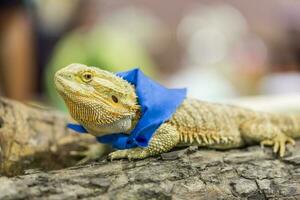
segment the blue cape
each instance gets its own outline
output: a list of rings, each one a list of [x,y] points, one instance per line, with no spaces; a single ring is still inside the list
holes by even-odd
[[[143,74],[139,69],[135,69],[125,72],[118,73],[116,74],[129,82],[135,86],[136,93],[138,98],[138,102],[141,107],[141,116],[136,126],[130,134],[119,133],[106,135],[97,137],[97,140],[102,143],[111,144],[114,148],[121,149],[127,149],[137,147],[147,147],[153,135],[160,125],[169,119],[186,97],[186,89],[168,89],[159,84]],[[80,133],[87,133],[87,130],[83,126],[75,124],[68,124],[67,127],[76,131]]]

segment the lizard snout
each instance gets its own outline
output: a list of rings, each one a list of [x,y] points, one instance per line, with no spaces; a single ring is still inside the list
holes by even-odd
[[[71,79],[72,78],[72,74],[67,72],[65,69],[62,69],[58,71],[55,73],[55,79],[62,79],[60,78],[67,79]]]

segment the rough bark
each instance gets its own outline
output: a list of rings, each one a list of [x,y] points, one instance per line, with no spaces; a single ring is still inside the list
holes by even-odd
[[[27,170],[26,174],[9,178],[4,176],[0,177],[0,199],[300,199],[300,143],[298,142],[295,148],[290,149],[288,155],[282,159],[276,158],[268,148],[263,150],[256,146],[226,151],[220,151],[191,147],[186,149],[176,150],[158,157],[137,161],[131,161],[123,160],[110,162],[105,160],[94,162],[89,164],[45,172],[41,170]],[[63,131],[65,123],[60,120],[51,120],[50,126],[54,126],[59,131]],[[15,129],[15,134],[22,130],[17,122],[12,125]],[[35,123],[44,123],[44,111],[40,111],[41,118]],[[43,127],[38,126],[42,129],[36,132],[43,132]],[[49,110],[47,115],[52,115]]]
[[[71,151],[83,150],[90,145],[97,144],[94,138],[88,135],[80,135],[72,132],[66,128],[66,123],[71,120],[63,114],[41,106],[26,105],[10,100],[0,98],[0,174],[13,175],[23,173],[24,169],[35,167],[46,169],[57,169],[73,165],[79,160],[75,157],[70,155]]]

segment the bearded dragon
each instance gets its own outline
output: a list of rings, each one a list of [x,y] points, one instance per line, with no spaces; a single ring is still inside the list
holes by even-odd
[[[194,145],[216,149],[229,149],[242,147],[248,145],[259,144],[269,146],[273,146],[273,151],[281,157],[285,154],[287,144],[296,144],[293,139],[300,137],[300,116],[292,115],[275,114],[259,112],[236,106],[211,103],[190,98],[186,98],[171,117],[160,126],[156,131],[147,147],[139,147],[128,149],[115,151],[109,154],[109,159],[119,159],[123,158],[134,159],[140,159],[161,154],[169,151],[178,146],[185,146]],[[66,104],[72,117],[86,128],[88,132],[96,137],[109,134],[118,133],[130,134],[138,122],[141,117],[141,110],[135,88],[132,84],[113,73],[94,67],[89,67],[82,64],[72,64],[56,72],[54,80],[56,88]]]

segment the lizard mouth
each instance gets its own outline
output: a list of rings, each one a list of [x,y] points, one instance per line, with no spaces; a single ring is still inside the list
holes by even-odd
[[[71,77],[62,75],[60,73],[56,73],[55,75],[54,82],[56,88],[59,93],[64,96],[69,96],[70,94],[74,94],[79,91],[75,90],[76,86],[72,80],[71,81]]]
[[[67,82],[68,82],[70,81],[63,79],[65,78],[55,77],[55,86],[57,90],[60,94],[64,96],[70,94],[72,92],[72,88],[69,86]]]
[[[54,81],[56,88],[59,92],[66,93],[72,92],[74,90],[72,86],[72,84],[74,84],[72,80],[72,75],[68,73],[66,73],[64,69],[62,69],[56,72],[54,77]]]
[[[54,82],[55,84],[56,89],[59,91],[63,91],[65,87],[62,80],[59,78],[55,76]]]

